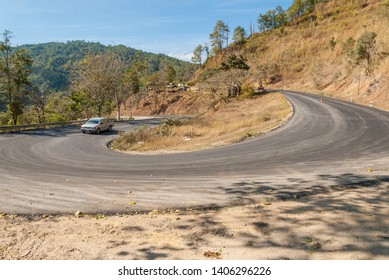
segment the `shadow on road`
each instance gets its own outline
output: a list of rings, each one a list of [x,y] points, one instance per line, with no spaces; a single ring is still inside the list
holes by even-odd
[[[58,127],[46,129],[34,129],[16,132],[12,132],[0,134],[0,136],[5,137],[13,137],[19,135],[33,136],[42,137],[63,137],[67,136],[72,135],[82,134],[79,126],[65,126],[61,127]],[[158,119],[135,120],[123,123],[116,123],[114,128],[111,132],[106,131],[102,132],[97,136],[112,135],[116,135],[122,131],[126,132],[143,126],[155,126],[161,124],[163,121],[162,117]],[[97,135],[95,134],[90,134],[88,133],[84,135]]]
[[[11,137],[17,136],[19,135],[23,135],[37,137],[62,137],[70,135],[77,134],[81,133],[79,127],[77,126],[66,126],[64,127],[59,127],[47,129],[37,129],[14,132],[12,132],[3,134],[0,136]]]
[[[163,217],[164,223],[158,219],[158,214],[149,218],[155,218],[153,235],[159,233],[174,234],[171,238],[180,240],[180,246],[166,245],[146,241],[135,251],[118,251],[117,256],[135,257],[137,259],[167,259],[186,251],[197,252],[196,258],[204,258],[207,254],[217,258],[264,259],[384,259],[389,258],[389,185],[389,176],[381,176],[367,177],[350,173],[337,176],[324,174],[318,176],[318,182],[331,183],[327,186],[301,179],[289,178],[290,184],[273,186],[265,182],[239,182],[225,189],[226,193],[237,196],[249,205],[230,208],[218,208],[179,214],[176,221]],[[142,229],[138,227],[125,227],[128,231],[144,235],[150,234],[150,229]],[[294,190],[296,185],[315,185],[302,191]]]
[[[235,199],[243,201],[246,203],[255,203],[258,195],[269,197],[279,200],[297,199],[319,194],[327,194],[332,192],[358,188],[373,188],[380,184],[389,182],[389,176],[380,176],[368,177],[349,173],[336,176],[324,174],[317,176],[317,180],[311,181],[301,178],[287,178],[287,183],[276,184],[276,185],[268,182],[252,181],[244,181],[235,183],[228,187],[218,187],[226,193],[235,196]]]

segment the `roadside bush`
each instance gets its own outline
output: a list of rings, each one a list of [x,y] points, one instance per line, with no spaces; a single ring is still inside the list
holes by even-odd
[[[49,113],[48,115],[47,113],[47,122],[62,122],[67,121],[67,118],[64,116],[60,114],[53,113]]]
[[[28,124],[37,123],[38,121],[36,119],[34,112],[31,108],[28,108],[19,118],[19,122],[23,124]]]
[[[244,83],[241,88],[241,93],[243,98],[246,98],[254,96],[255,94],[254,86],[253,85],[248,83]]]
[[[169,118],[165,120],[163,124],[169,126],[181,126],[185,124],[186,122],[187,121],[183,121],[179,119],[175,119]]]
[[[183,121],[179,119],[175,119],[169,118],[165,120],[162,125],[159,126],[154,129],[153,130],[155,134],[156,135],[168,137],[170,136],[174,136],[176,134],[172,131],[172,127],[179,127],[183,125],[187,124],[187,121]]]
[[[155,135],[169,137],[174,135],[174,133],[171,128],[172,126],[165,123],[156,128],[154,132]]]
[[[12,121],[11,116],[7,113],[1,113],[0,111],[0,125],[3,126],[12,125]]]
[[[116,138],[115,138],[111,144],[112,149],[125,150],[129,150],[133,145],[144,142],[151,138],[151,131],[149,127],[145,126],[139,128],[134,131],[123,133],[122,133]]]

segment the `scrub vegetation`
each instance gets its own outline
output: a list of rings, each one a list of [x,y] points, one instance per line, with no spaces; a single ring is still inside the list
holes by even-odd
[[[205,113],[188,120],[181,120],[169,119],[159,126],[154,128],[144,127],[139,128],[133,132],[123,133],[112,142],[111,147],[119,150],[145,152],[143,151],[160,152],[187,151],[198,150],[242,141],[247,139],[267,132],[283,123],[291,111],[290,106],[286,100],[281,94],[272,93],[253,98],[249,98],[234,99],[226,103],[221,104],[218,110],[209,110]]]

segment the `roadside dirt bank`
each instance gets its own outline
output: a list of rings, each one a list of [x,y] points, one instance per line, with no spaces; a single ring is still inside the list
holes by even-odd
[[[209,210],[186,210],[152,211],[146,214],[128,215],[90,215],[79,213],[75,215],[53,216],[19,216],[0,213],[0,259],[148,259],[322,259],[389,259],[389,190],[389,182],[383,181],[370,186],[353,186],[353,188],[286,200],[264,200],[256,204]]]

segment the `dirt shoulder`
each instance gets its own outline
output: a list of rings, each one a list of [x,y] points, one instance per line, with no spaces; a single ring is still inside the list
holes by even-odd
[[[133,215],[116,215],[110,216],[96,215],[24,217],[0,214],[0,259],[164,259],[207,259],[211,258],[228,259],[389,259],[389,182],[383,181],[374,185],[362,186],[296,199],[281,201],[271,201],[265,200],[258,204],[210,210],[175,210]]]

